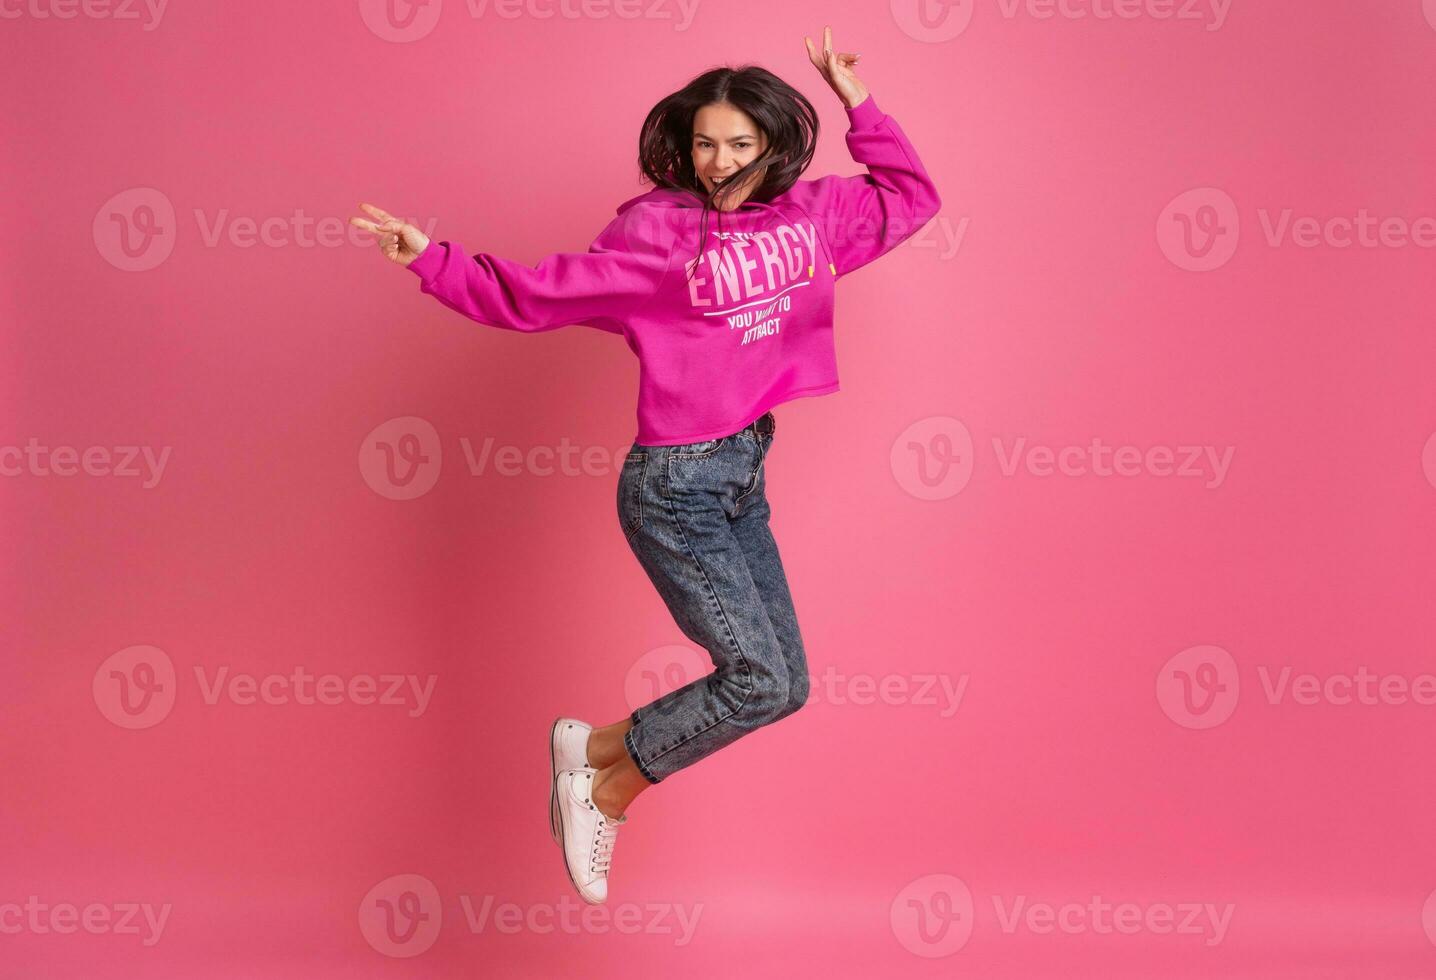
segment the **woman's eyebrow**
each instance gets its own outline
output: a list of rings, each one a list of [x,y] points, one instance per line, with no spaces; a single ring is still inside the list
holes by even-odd
[[[730,142],[747,139],[750,140],[756,138],[748,134],[738,135],[727,140]],[[695,132],[694,136],[712,141],[713,138],[699,132]]]

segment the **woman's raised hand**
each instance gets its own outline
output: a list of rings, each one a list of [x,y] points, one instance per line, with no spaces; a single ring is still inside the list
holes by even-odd
[[[868,97],[868,90],[854,72],[854,66],[860,55],[853,53],[839,53],[834,50],[831,27],[825,25],[822,52],[818,51],[809,37],[804,38],[810,60],[848,108],[854,108]]]
[[[390,259],[404,266],[408,266],[425,250],[430,240],[421,230],[394,217],[382,209],[372,205],[361,203],[360,208],[380,221],[376,222],[357,217],[351,217],[350,223],[376,235],[377,243],[384,254]]]

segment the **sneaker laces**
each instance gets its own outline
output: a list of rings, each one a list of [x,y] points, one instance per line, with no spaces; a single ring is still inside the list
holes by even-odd
[[[613,849],[621,821],[616,822],[608,817],[601,817],[596,832],[592,865],[594,871],[606,876],[610,867]]]

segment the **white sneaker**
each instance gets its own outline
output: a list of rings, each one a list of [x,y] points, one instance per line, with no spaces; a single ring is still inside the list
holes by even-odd
[[[586,752],[587,743],[592,726],[577,719],[560,717],[552,725],[550,741],[551,781],[549,808],[551,834],[555,842],[561,844],[557,790],[558,774],[566,769],[585,768],[589,765]]]
[[[562,770],[557,781],[559,802],[561,843],[569,876],[582,899],[589,904],[600,904],[607,899],[607,883],[614,844],[619,828],[629,820],[626,815],[615,820],[604,815],[592,801],[592,785],[598,770],[587,767]]]

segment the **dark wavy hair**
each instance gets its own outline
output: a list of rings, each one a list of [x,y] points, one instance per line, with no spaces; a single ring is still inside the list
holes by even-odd
[[[689,190],[703,199],[703,214],[699,240],[700,253],[706,235],[708,212],[714,209],[721,229],[723,213],[714,206],[726,200],[733,187],[757,171],[763,175],[747,199],[767,202],[792,187],[811,162],[818,141],[819,119],[811,103],[797,90],[763,67],[747,65],[736,68],[724,66],[711,69],[690,80],[683,88],[663,98],[650,110],[641,129],[639,141],[639,166],[643,176],[657,187]],[[693,123],[698,109],[714,103],[732,105],[752,118],[768,140],[765,152],[740,169],[714,191],[706,190],[692,163]]]

